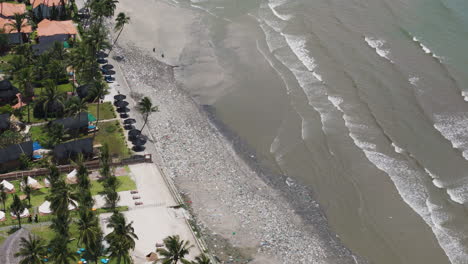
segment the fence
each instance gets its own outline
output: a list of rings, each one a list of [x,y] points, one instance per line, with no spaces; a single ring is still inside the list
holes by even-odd
[[[35,177],[47,175],[49,173],[49,169],[45,168],[41,168],[33,170],[25,171],[18,171],[2,174],[0,174],[0,181],[5,179],[6,180],[14,180],[19,179],[25,176]],[[123,159],[113,159],[111,165],[112,166],[121,166],[139,163],[152,162],[152,154],[146,154],[144,155],[136,155],[129,158]],[[92,161],[88,161],[84,163],[86,167],[90,170],[94,170],[100,168],[100,160],[93,160]],[[72,171],[75,167],[70,164],[65,165],[61,165],[57,166],[60,173],[68,173]]]

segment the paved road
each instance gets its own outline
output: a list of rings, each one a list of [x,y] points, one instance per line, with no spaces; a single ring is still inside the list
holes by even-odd
[[[23,236],[24,237],[26,238],[29,234],[30,233],[27,229],[23,228],[11,235],[7,238],[0,249],[0,263],[5,264],[15,264],[19,263],[19,259],[14,257],[14,255],[19,247],[20,240]]]

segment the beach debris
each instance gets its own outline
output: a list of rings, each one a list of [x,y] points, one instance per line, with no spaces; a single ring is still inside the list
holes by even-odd
[[[156,60],[153,56],[147,56],[144,51],[134,47],[122,48],[118,46],[112,51],[126,56],[121,65],[125,69],[123,73],[132,89],[127,89],[122,85],[121,91],[128,94],[137,101],[144,95],[150,96],[161,106],[159,114],[149,117],[153,137],[161,140],[155,141],[161,166],[168,178],[173,179],[178,188],[183,189],[195,201],[193,210],[201,233],[205,235],[210,248],[218,255],[227,259],[229,254],[238,257],[230,252],[226,256],[226,246],[213,238],[222,234],[236,233],[227,239],[231,245],[251,245],[264,255],[274,256],[278,263],[327,263],[327,258],[332,255],[345,257],[349,255],[349,251],[339,245],[333,233],[328,228],[326,219],[306,188],[300,184],[284,176],[272,176],[272,181],[265,181],[236,155],[232,143],[222,135],[216,127],[190,96],[190,90],[180,89],[173,74],[173,68]],[[303,216],[305,221],[296,221]],[[210,210],[216,208],[216,215]]]

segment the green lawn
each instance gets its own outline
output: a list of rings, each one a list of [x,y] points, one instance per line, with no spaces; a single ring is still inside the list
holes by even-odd
[[[53,239],[55,233],[51,230],[49,226],[35,226],[28,229],[34,234],[40,237],[48,242]],[[70,225],[71,240],[68,245],[68,246],[71,250],[75,252],[80,248],[82,248],[82,246],[78,244],[78,239],[79,233],[77,225],[73,223],[73,224]],[[109,264],[116,264],[118,260],[114,259],[109,262]],[[104,256],[103,256],[102,258],[108,258]],[[73,262],[71,263],[75,263],[77,262]]]
[[[1,247],[3,243],[9,235],[8,232],[8,230],[4,230],[0,231],[0,247]]]
[[[8,62],[12,59],[14,55],[12,54],[7,54],[5,55],[0,57],[0,72],[2,72],[6,70],[9,70],[10,66],[7,62]]]
[[[125,137],[124,139],[123,129],[118,121],[112,121],[110,122],[99,122],[98,125],[99,129],[97,133],[95,139],[95,144],[101,144],[103,145],[107,143],[109,147],[110,154],[113,156],[119,156],[120,158],[124,158],[128,157],[131,153],[126,144]]]
[[[134,181],[128,176],[118,176],[118,178],[121,184],[117,190],[119,192],[123,191],[127,191],[136,189],[136,185]],[[91,190],[91,192],[93,196],[100,193],[104,191],[104,187],[101,185],[103,184],[98,181],[92,181]]]
[[[34,141],[38,141],[42,146],[46,145],[43,143],[47,141],[48,134],[45,130],[45,125],[40,125],[42,126],[32,126],[29,131],[31,138]]]
[[[65,94],[68,92],[73,92],[73,88],[72,83],[65,83],[67,84],[63,84],[57,85],[57,88],[59,92]],[[35,86],[34,91],[35,96],[39,96],[44,92],[44,88],[42,87],[36,87]]]
[[[116,115],[114,109],[111,102],[106,102],[99,105],[99,118],[100,120],[107,119],[111,119],[116,117]],[[94,104],[88,104],[88,112],[90,113],[97,118],[97,104],[93,103]]]
[[[38,118],[34,117],[34,107],[33,105],[29,107],[29,113],[30,123],[38,123],[45,122],[48,121],[42,118]],[[27,106],[23,106],[21,109],[23,115],[21,121],[26,122],[28,121],[28,108]]]
[[[33,191],[31,198],[31,204],[33,208],[29,209],[32,214],[34,212],[34,208],[39,206],[45,201],[48,194],[49,194],[50,188],[44,188],[37,190]],[[120,187],[116,190],[119,192],[124,191],[128,191],[136,189],[136,185],[134,181],[128,176],[118,176],[118,178],[121,183]],[[0,226],[11,225],[16,225],[17,221],[10,218],[9,212],[9,207],[12,202],[13,198],[13,194],[9,194],[7,198],[6,204],[7,212],[7,221],[0,223]],[[97,181],[91,181],[91,191],[93,196],[98,194],[104,190],[104,189],[101,183]],[[14,181],[10,181],[15,187],[17,196],[25,195],[20,188],[20,183],[19,179]],[[39,216],[40,223],[41,222],[50,220],[50,216]],[[39,177],[35,179],[42,185],[44,185],[43,181],[44,177]],[[27,219],[22,219],[22,223],[27,223]],[[0,209],[3,209],[3,204],[0,204]],[[128,208],[123,208],[120,210],[128,210]],[[105,210],[101,210],[99,213],[105,212]]]

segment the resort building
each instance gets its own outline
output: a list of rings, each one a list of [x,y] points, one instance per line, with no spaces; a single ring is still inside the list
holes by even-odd
[[[17,94],[19,94],[19,90],[11,84],[11,82],[7,80],[3,80],[1,81],[0,82],[0,106],[2,106],[8,104],[13,105],[15,102],[16,104],[15,99],[17,98]]]
[[[19,157],[20,159],[21,154],[25,154],[27,157],[31,158],[33,153],[33,141],[24,142],[19,144],[14,144],[1,149],[0,150],[0,172],[5,171],[16,168],[20,165]]]
[[[5,18],[13,18],[15,14],[23,14],[26,12],[26,8],[25,4],[10,3],[4,2],[2,3],[0,3],[0,17]]]
[[[10,114],[6,113],[4,114],[0,114],[0,132],[2,132],[9,129],[10,127]]]
[[[57,17],[61,16],[64,11],[65,11],[66,5],[68,1],[66,0],[30,0],[33,12],[35,16],[36,17],[40,19],[45,18],[50,18],[55,16]]]
[[[89,137],[91,138],[86,138],[82,139],[74,140],[57,145],[54,149],[53,152],[55,160],[59,163],[62,164],[68,163],[71,159],[75,158],[80,152],[85,158],[89,158],[93,156],[94,149],[93,148],[93,138]]]
[[[18,32],[16,28],[13,26],[14,22],[14,20],[9,18],[0,17],[0,25],[1,33],[3,34],[7,34],[8,36],[8,40],[9,44],[21,44],[25,42],[30,34],[33,32],[32,27],[27,19],[24,20],[21,30],[21,32]]]
[[[49,123],[54,124],[59,124],[63,125],[64,129],[67,130],[76,130],[82,132],[87,132],[88,130],[88,113],[86,112],[82,112],[76,116],[72,117],[63,118],[54,120]]]
[[[53,46],[54,42],[64,42],[70,39],[74,39],[78,33],[77,29],[72,20],[60,21],[56,21],[45,19],[39,23],[37,28],[38,44],[34,46],[35,50],[40,54]]]

